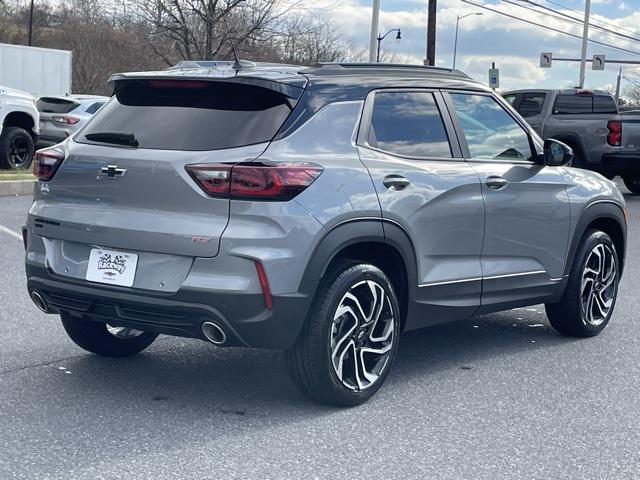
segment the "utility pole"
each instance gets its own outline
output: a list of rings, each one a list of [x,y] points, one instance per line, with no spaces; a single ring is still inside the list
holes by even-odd
[[[591,0],[585,0],[585,6],[584,21],[583,30],[582,45],[581,54],[580,73],[578,87],[581,88],[584,86],[585,74],[585,67],[587,50],[588,36],[589,20],[590,12]]]
[[[622,67],[620,67],[619,73],[617,79],[615,94],[615,99],[616,105],[619,105],[620,93],[621,82],[622,74]]]
[[[33,26],[34,3],[34,0],[31,0],[30,5],[29,25],[28,32],[28,45],[32,47]]]
[[[372,20],[370,36],[370,41],[369,62],[372,63],[376,61],[376,54],[377,40],[379,31],[379,18],[380,0],[373,0],[372,13]]]
[[[428,7],[427,30],[426,56],[425,65],[435,66],[436,30],[436,22],[437,0],[429,0]]]

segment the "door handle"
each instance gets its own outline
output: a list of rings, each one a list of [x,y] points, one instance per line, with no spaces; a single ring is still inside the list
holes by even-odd
[[[391,174],[393,175],[388,175],[383,179],[383,183],[385,187],[391,190],[396,190],[394,191],[402,190],[410,185],[410,181],[404,177],[400,175],[395,175]]]
[[[491,189],[495,190],[499,190],[507,186],[509,182],[504,178],[500,176],[491,176],[486,179],[486,185]]]

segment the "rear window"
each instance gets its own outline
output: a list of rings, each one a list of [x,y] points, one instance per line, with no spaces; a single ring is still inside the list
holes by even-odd
[[[615,103],[612,97],[601,95],[596,96],[588,95],[558,95],[556,99],[553,111],[554,114],[581,114],[604,113],[617,113]]]
[[[136,136],[139,148],[153,149],[201,151],[231,148],[265,142],[273,138],[292,110],[289,99],[284,95],[267,88],[237,83],[171,80],[135,81],[123,86],[112,99],[98,111],[82,133],[82,141],[89,143],[84,136],[89,134],[108,133],[119,133]]]
[[[36,101],[36,106],[39,112],[46,113],[54,113],[65,114],[70,112],[79,106],[80,104],[71,100],[62,99],[58,98],[42,97]]]

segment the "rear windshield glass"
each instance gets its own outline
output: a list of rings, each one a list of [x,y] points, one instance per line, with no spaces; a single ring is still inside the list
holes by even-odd
[[[86,136],[91,134],[116,133],[134,136],[139,148],[194,151],[223,149],[261,143],[272,139],[292,110],[289,99],[285,95],[263,87],[234,83],[172,80],[136,81],[126,85],[105,105],[97,113],[82,133],[80,141],[87,142]]]
[[[553,114],[580,114],[603,113],[617,113],[615,103],[612,97],[601,95],[597,96],[585,95],[558,95],[555,102]]]
[[[79,103],[70,100],[55,98],[43,97],[36,101],[36,106],[39,112],[46,113],[55,113],[64,114],[70,112],[79,106]]]

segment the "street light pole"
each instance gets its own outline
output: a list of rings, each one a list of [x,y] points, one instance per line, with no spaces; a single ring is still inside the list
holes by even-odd
[[[479,15],[483,15],[483,13],[479,12],[473,12],[475,13],[471,13],[461,16],[457,15],[455,34],[454,46],[453,61],[453,69],[455,69],[456,63],[457,46],[458,40],[458,35],[459,21],[469,16]]]
[[[32,47],[33,26],[34,1],[35,0],[31,0],[30,5],[29,25],[28,32],[28,45]]]
[[[399,28],[394,28],[396,29],[391,29],[388,31],[383,35],[378,35],[377,40],[376,64],[377,63],[379,63],[380,59],[380,45],[382,40],[388,35],[392,32],[396,31],[397,33],[396,38],[396,42],[399,43],[401,39],[401,32]]]
[[[377,37],[379,33],[379,18],[380,0],[373,0],[372,11],[372,21],[370,35],[370,41],[369,62],[372,63],[375,61],[376,55],[375,53]]]
[[[585,0],[585,8],[584,19],[583,32],[581,54],[581,58],[579,80],[578,87],[581,88],[583,87],[585,78],[585,68],[587,48],[590,10],[591,0]]]

